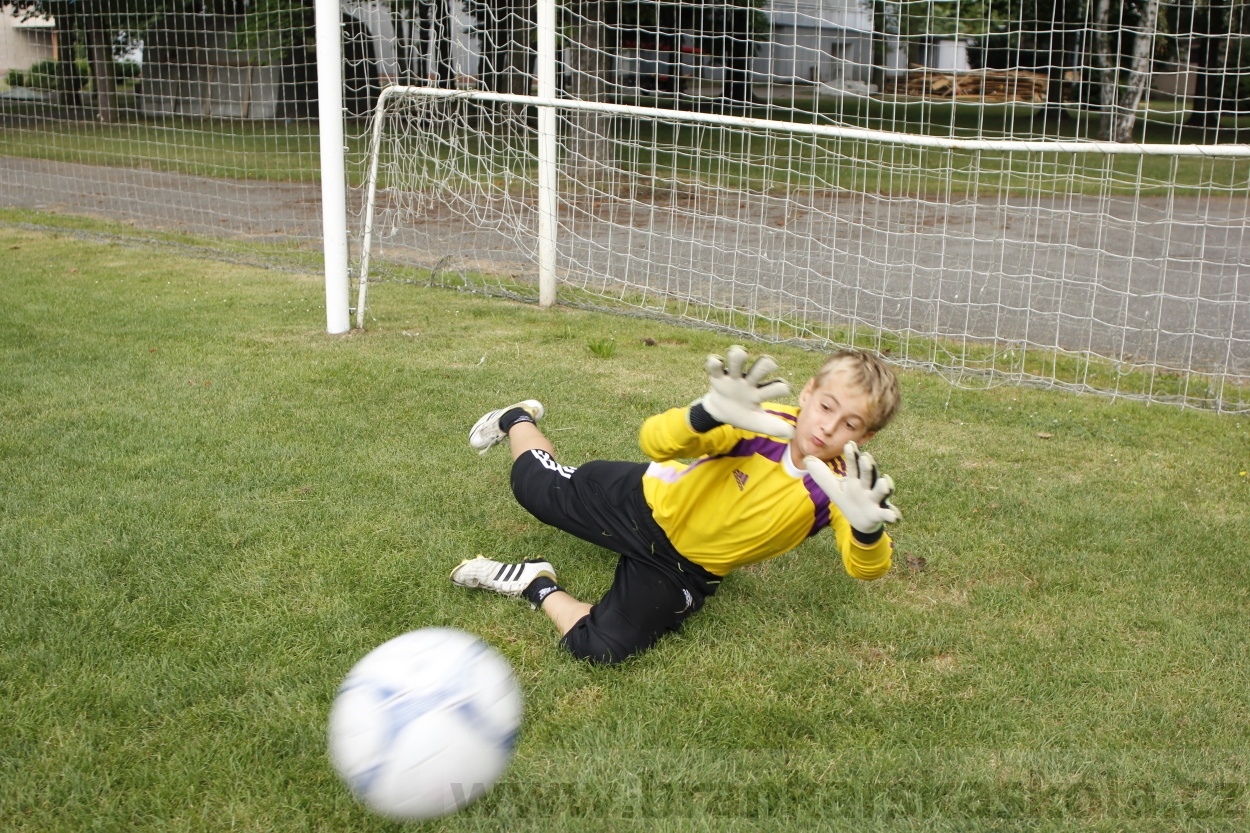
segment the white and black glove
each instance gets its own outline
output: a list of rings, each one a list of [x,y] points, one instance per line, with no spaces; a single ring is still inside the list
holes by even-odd
[[[870,454],[860,451],[856,443],[848,442],[842,451],[847,473],[843,478],[834,473],[825,461],[811,455],[804,457],[804,466],[814,481],[837,507],[855,530],[866,535],[871,535],[881,530],[886,523],[892,523],[901,519],[901,513],[887,501],[894,491],[893,480],[887,475],[879,475],[874,459]]]
[[[761,407],[762,402],[788,395],[791,391],[788,383],[780,379],[764,380],[778,368],[775,360],[765,354],[756,360],[748,371],[745,367],[748,354],[742,346],[732,346],[728,352],[728,362],[720,356],[708,355],[705,366],[710,380],[710,391],[692,406],[691,424],[697,431],[704,431],[716,424],[728,424],[741,429],[784,439],[793,437],[793,427],[783,419],[766,413]],[[701,409],[714,423],[702,420]]]

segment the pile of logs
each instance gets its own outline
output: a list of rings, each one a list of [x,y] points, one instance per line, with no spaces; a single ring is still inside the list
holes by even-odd
[[[928,68],[915,68],[896,84],[895,92],[912,96],[995,102],[1017,101],[1035,103],[1045,103],[1047,95],[1047,75],[1017,69],[993,70],[941,71]]]

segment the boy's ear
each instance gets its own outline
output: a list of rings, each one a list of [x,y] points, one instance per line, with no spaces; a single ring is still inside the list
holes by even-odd
[[[815,383],[815,377],[809,379],[801,391],[799,397],[799,408],[802,409],[805,405],[811,394],[814,389]]]

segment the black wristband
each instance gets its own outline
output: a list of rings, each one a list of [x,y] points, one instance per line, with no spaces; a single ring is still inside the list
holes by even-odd
[[[705,433],[724,424],[713,417],[706,411],[701,401],[697,401],[690,406],[688,413],[688,422],[691,428],[697,433]]]
[[[865,547],[874,545],[880,540],[884,533],[884,524],[875,531],[870,533],[866,533],[852,527],[853,536],[858,544]]]

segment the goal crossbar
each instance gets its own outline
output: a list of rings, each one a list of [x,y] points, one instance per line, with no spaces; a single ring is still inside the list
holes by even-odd
[[[651,120],[668,120],[701,124],[779,131],[821,137],[867,140],[883,144],[946,150],[1084,153],[1107,155],[1236,158],[1250,158],[1250,144],[1215,144],[1209,145],[1119,142],[1088,140],[1072,141],[1056,140],[984,139],[936,136],[833,125],[826,125],[662,108],[560,98],[549,98],[483,91],[456,90],[418,86],[389,86],[382,91],[375,109],[375,119],[381,116],[389,99],[408,96],[516,104],[570,111],[589,111],[640,117]]]

